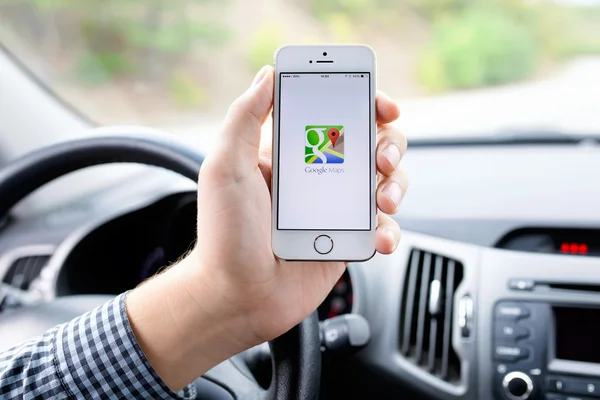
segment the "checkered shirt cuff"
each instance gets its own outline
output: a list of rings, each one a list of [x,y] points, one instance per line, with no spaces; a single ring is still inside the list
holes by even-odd
[[[21,398],[86,399],[95,398],[192,399],[196,397],[195,387],[191,385],[176,393],[169,389],[153,369],[137,342],[129,322],[125,307],[126,292],[100,307],[69,322],[51,329],[41,338],[32,340],[0,354],[0,391],[3,399]]]

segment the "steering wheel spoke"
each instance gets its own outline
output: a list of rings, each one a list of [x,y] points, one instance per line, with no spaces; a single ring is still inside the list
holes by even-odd
[[[267,392],[261,388],[251,375],[249,370],[240,364],[245,361],[239,359],[237,355],[217,365],[202,376],[203,378],[213,382],[228,390],[236,399],[248,399],[250,400],[266,398]]]

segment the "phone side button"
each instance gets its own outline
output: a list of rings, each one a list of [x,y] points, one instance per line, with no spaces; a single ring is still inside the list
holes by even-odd
[[[329,236],[325,235],[320,235],[315,239],[314,243],[314,247],[316,251],[320,254],[324,255],[330,253],[333,248],[334,243],[333,242],[333,241]]]

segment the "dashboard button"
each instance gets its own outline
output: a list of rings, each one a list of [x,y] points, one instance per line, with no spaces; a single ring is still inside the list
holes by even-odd
[[[531,291],[535,287],[535,283],[533,280],[529,279],[511,279],[508,284],[509,289],[514,290],[527,291]]]
[[[587,397],[573,396],[569,395],[552,393],[547,393],[545,399],[548,400],[592,400],[592,398]]]
[[[497,339],[510,340],[515,341],[521,339],[527,338],[530,334],[530,330],[524,327],[513,324],[509,322],[499,322],[496,327],[495,332],[495,336]]]
[[[502,384],[505,394],[509,399],[514,400],[524,400],[529,399],[531,394],[534,389],[534,384],[530,377],[524,373],[519,371],[514,371],[507,374],[504,378]]]
[[[569,386],[569,392],[577,394],[597,396],[600,395],[600,381],[590,380],[574,380]]]
[[[595,396],[600,396],[600,380],[588,379],[583,379],[567,377],[561,377],[551,376],[547,378],[547,386],[548,390],[552,391],[569,393],[578,395]]]
[[[548,390],[558,392],[564,392],[565,390],[565,384],[563,379],[562,378],[554,377],[548,377],[546,381],[546,386]]]
[[[499,361],[516,361],[527,358],[529,355],[530,351],[526,348],[516,346],[502,345],[496,345],[494,351],[494,358]]]
[[[314,247],[316,251],[320,254],[324,255],[330,253],[333,248],[333,241],[329,236],[325,235],[320,235],[315,239],[314,243]]]
[[[530,313],[529,309],[517,303],[501,303],[497,305],[495,315],[498,320],[508,320],[515,321],[515,320],[528,317]]]
[[[596,396],[600,395],[600,382],[598,381],[585,381],[583,387],[582,386],[583,391],[579,393],[592,394]]]

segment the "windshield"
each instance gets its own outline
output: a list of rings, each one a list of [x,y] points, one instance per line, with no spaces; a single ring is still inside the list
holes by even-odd
[[[408,136],[443,135],[447,137],[496,134],[500,132],[547,131],[600,133],[600,0],[478,0],[271,0],[262,2],[242,0],[0,0],[0,40],[8,50],[67,103],[98,124],[143,124],[178,132],[197,132],[220,121],[232,100],[245,89],[260,66],[272,63],[274,51],[284,43],[366,43],[375,49],[378,60],[378,86],[402,105],[402,124]]]

